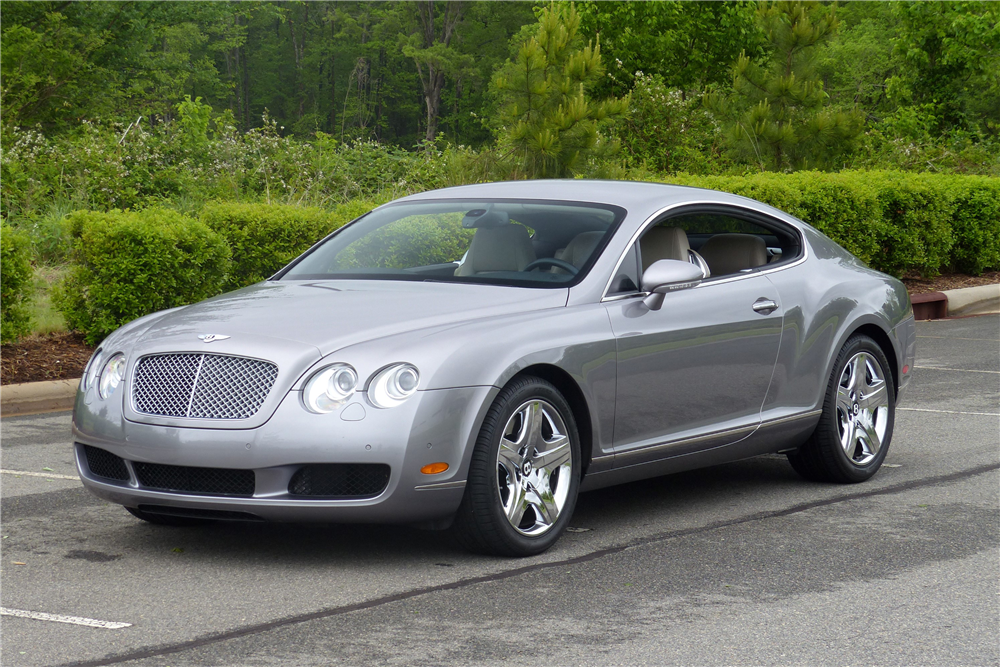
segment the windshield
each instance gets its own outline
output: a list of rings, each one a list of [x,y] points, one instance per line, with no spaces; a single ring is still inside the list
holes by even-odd
[[[523,201],[448,200],[400,204],[380,208],[340,230],[280,274],[279,280],[354,279],[421,280],[501,284],[537,287],[564,287],[583,278],[626,212],[618,207],[571,202]]]

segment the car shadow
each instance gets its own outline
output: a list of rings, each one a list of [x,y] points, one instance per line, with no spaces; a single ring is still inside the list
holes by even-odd
[[[116,526],[114,539],[124,541],[126,557],[168,560],[181,557],[224,561],[231,565],[256,566],[268,564],[324,569],[336,564],[394,565],[401,562],[447,566],[496,559],[467,553],[445,532],[400,525],[333,524],[317,523],[223,522],[181,527],[150,525],[125,515]],[[612,532],[624,521],[637,526],[656,524],[669,528],[673,521],[689,523],[692,510],[732,514],[735,508],[769,496],[780,496],[785,488],[805,485],[782,457],[759,457],[749,460],[635,482],[581,494],[570,526],[590,528],[584,533],[567,533],[548,553],[534,558],[550,560],[553,554],[579,552],[580,540],[599,542],[602,546],[626,543],[630,538],[626,533],[617,541]],[[100,511],[122,511],[117,506],[105,505]],[[585,533],[600,532],[599,540]]]

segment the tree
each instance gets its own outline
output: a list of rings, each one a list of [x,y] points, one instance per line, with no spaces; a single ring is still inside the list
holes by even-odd
[[[748,2],[611,2],[585,0],[577,4],[583,34],[599,36],[605,57],[616,65],[611,67],[611,76],[596,91],[623,92],[631,89],[636,72],[659,76],[667,87],[691,90],[712,83],[723,83],[728,81],[732,63],[743,49],[754,58],[763,54],[764,38],[755,21],[754,5]]]
[[[514,60],[508,60],[494,75],[490,87],[497,99],[496,123],[500,148],[513,155],[528,175],[540,177],[566,177],[577,171],[587,157],[609,154],[618,148],[613,142],[601,141],[600,126],[625,113],[629,100],[612,98],[599,101],[592,99],[589,92],[604,74],[599,45],[592,42],[584,46],[579,32],[580,18],[574,6],[552,4],[539,13],[539,20],[531,35],[518,46]]]
[[[995,131],[1000,123],[1000,12],[992,2],[908,2],[892,4],[892,13],[898,25],[898,33],[892,41],[893,53],[900,61],[900,73],[888,80],[889,94],[902,105],[932,105],[936,119],[932,132],[937,135],[947,128],[980,129],[976,126],[992,124]]]
[[[742,52],[734,65],[732,91],[727,95],[713,93],[706,96],[705,102],[714,113],[729,120],[726,139],[735,153],[758,164],[763,169],[794,169],[824,165],[845,149],[849,141],[861,132],[862,116],[855,108],[843,110],[828,106],[828,96],[813,66],[817,46],[828,40],[838,28],[833,8],[826,8],[813,1],[780,1],[761,3],[756,16],[770,43],[771,52],[768,58],[754,59]]]
[[[441,97],[446,75],[455,75],[472,65],[472,56],[461,53],[450,45],[456,29],[463,17],[466,3],[459,1],[422,0],[410,3],[417,16],[418,31],[402,42],[402,52],[413,59],[420,77],[426,109],[426,122],[425,141],[430,142],[436,138]]]
[[[66,2],[4,2],[0,44],[0,73],[4,122],[24,126],[39,123],[49,131],[71,128],[82,119],[134,120],[136,114],[169,116],[184,95],[201,96],[216,106],[223,106],[230,89],[215,65],[221,53],[242,42],[242,36],[232,17],[248,10],[234,3]]]

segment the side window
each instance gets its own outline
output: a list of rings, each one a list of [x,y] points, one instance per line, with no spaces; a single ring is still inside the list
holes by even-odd
[[[617,273],[612,281],[611,286],[608,292],[609,295],[620,294],[625,294],[638,291],[640,282],[637,247],[634,243],[626,254]]]
[[[707,263],[713,278],[729,275],[792,259],[799,253],[797,235],[779,228],[772,229],[739,217],[712,212],[688,214],[672,218],[664,223],[683,230],[686,234],[689,247]]]

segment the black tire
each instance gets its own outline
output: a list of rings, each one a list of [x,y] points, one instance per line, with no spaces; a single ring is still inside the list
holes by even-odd
[[[825,396],[822,414],[816,429],[807,442],[796,451],[786,455],[796,472],[807,480],[840,483],[859,483],[871,478],[879,469],[887,455],[893,432],[895,408],[895,387],[890,365],[881,347],[869,336],[858,334],[850,338],[840,352],[834,365]],[[857,370],[852,374],[846,367],[860,358],[866,369],[865,385],[868,377],[884,381],[885,404],[874,408],[862,407],[869,398],[851,398],[845,406],[844,398],[856,395],[851,392],[852,387],[842,385],[847,374],[858,378]],[[875,437],[864,438],[855,444],[852,436],[844,433],[854,433],[854,428],[860,428],[862,434],[868,433],[863,426],[847,426],[848,422],[859,424],[870,419],[872,434],[877,432],[876,425],[883,430],[877,452],[872,452],[869,444]],[[873,406],[879,393],[874,387],[865,387],[872,390],[869,396]]]
[[[212,523],[211,519],[207,519],[160,514],[145,512],[136,508],[125,507],[125,509],[135,517],[151,524],[182,527],[189,526],[200,526]]]
[[[487,413],[473,452],[464,497],[451,529],[452,534],[458,543],[470,551],[490,555],[521,557],[539,554],[551,547],[566,529],[574,510],[578,492],[582,465],[579,434],[571,408],[560,392],[550,383],[534,376],[517,377],[501,391]],[[539,421],[549,425],[537,432],[547,432],[553,443],[562,435],[567,436],[569,469],[562,462],[554,472],[544,465],[544,457],[533,459],[542,463],[537,467],[526,466],[527,472],[515,482],[500,461],[500,450],[505,431],[510,425],[519,426],[532,410],[539,410]],[[534,492],[533,482],[550,487],[552,495],[563,499],[555,520],[547,523],[542,504],[533,505],[517,518],[509,519],[504,510],[504,504],[514,505],[510,495],[512,487],[528,489],[523,497],[527,503]],[[560,450],[560,457],[565,458],[567,454],[561,445],[547,451]],[[566,431],[560,434],[554,429],[560,420]],[[557,418],[552,415],[550,409],[559,414]]]

